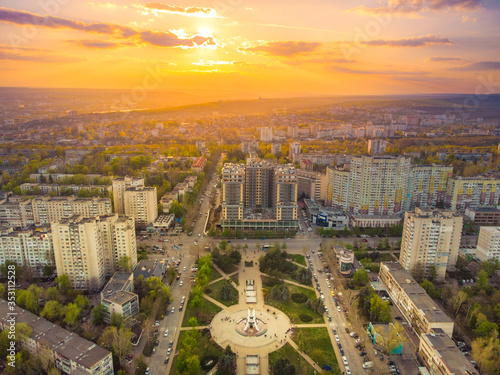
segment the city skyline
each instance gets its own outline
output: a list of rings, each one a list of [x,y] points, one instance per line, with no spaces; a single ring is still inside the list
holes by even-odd
[[[500,68],[500,53],[496,47],[500,27],[495,21],[500,15],[500,6],[492,0],[360,1],[336,4],[320,0],[305,4],[237,0],[208,3],[195,0],[190,2],[102,1],[77,2],[57,0],[49,3],[31,1],[21,4],[8,0],[0,10],[0,50],[3,62],[1,70],[3,85],[9,86],[131,89],[135,87],[192,92],[207,90],[227,92],[229,97],[317,95],[390,94],[415,93],[474,93],[481,84],[482,95],[497,92],[495,74]]]

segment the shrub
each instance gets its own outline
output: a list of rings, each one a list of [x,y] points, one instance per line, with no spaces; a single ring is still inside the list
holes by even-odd
[[[306,323],[312,321],[313,319],[314,318],[309,315],[305,314],[302,314],[299,316],[301,321]]]
[[[302,293],[293,293],[291,296],[292,301],[296,303],[305,303],[307,300],[308,299],[307,295],[306,295]]]
[[[205,294],[209,294],[213,291],[208,287],[207,286],[204,290],[204,291]]]

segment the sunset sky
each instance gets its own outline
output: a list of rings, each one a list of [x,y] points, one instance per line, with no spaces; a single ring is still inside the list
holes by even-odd
[[[249,97],[253,95],[271,96],[424,93],[474,93],[483,80],[496,83],[495,92],[500,92],[500,0],[488,0],[216,0],[212,1],[182,0],[146,1],[138,0],[3,0],[0,9],[0,86],[98,88],[130,88],[139,87],[182,91],[201,90],[222,90]]]

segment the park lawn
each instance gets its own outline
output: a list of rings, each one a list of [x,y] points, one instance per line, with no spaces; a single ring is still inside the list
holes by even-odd
[[[232,275],[231,274],[230,278],[235,284],[239,286],[239,273],[236,273]]]
[[[300,254],[288,254],[289,258],[296,263],[301,265],[306,266],[306,263],[305,256]]]
[[[271,287],[263,287],[268,291],[265,295],[265,303],[276,308],[277,308],[287,315],[292,323],[297,324],[313,324],[324,323],[324,319],[323,316],[305,306],[305,303],[294,303],[291,299],[286,302],[282,302],[271,299],[270,295]],[[316,300],[317,298],[314,290],[312,290],[286,283],[287,286],[290,292],[290,296],[295,293],[302,293],[308,296],[309,299]],[[300,314],[306,314],[314,318],[309,322],[303,322],[300,318]]]
[[[215,283],[208,286],[208,287],[211,291],[211,293],[207,294],[207,295],[221,303],[229,307],[230,306],[237,304],[239,299],[238,290],[232,286],[231,286],[233,290],[234,295],[233,299],[229,300],[223,300],[220,296],[220,292],[223,286],[224,285],[229,282],[225,279],[224,279]]]
[[[379,259],[378,257],[377,262],[383,262],[394,261],[394,260],[393,256],[389,253],[381,253]]]
[[[210,340],[210,334],[201,331],[201,336],[198,342],[198,355],[201,363],[203,357],[208,356],[215,356],[220,357],[224,351],[220,347]],[[177,364],[178,354],[173,359],[172,367],[171,367],[173,375],[180,374],[177,369]],[[185,336],[185,331],[181,331],[179,335],[178,344],[177,342],[176,352],[178,352],[181,346],[182,341]],[[197,375],[206,375],[208,371],[200,369],[197,373]],[[215,365],[213,369],[215,372]]]
[[[212,266],[211,269],[211,273],[209,282],[211,282],[218,279],[222,277],[222,274],[216,269]]]
[[[203,299],[203,305],[200,309],[203,313],[201,319],[196,313],[196,309],[191,306],[191,300],[192,296],[191,295],[185,307],[186,311],[182,323],[182,327],[188,327],[191,325],[187,322],[193,317],[198,318],[198,326],[204,326],[209,324],[212,320],[215,315],[223,309],[208,300]]]
[[[314,369],[289,343],[286,343],[285,345],[276,351],[269,353],[269,368],[271,369],[273,364],[280,358],[287,358],[291,364],[295,366],[296,374],[307,375],[312,375],[316,373]]]
[[[332,374],[341,374],[338,363],[327,328],[294,328],[294,334],[292,338],[298,346],[300,350],[304,350],[311,358],[314,361],[322,368],[326,365],[330,365],[332,368]]]

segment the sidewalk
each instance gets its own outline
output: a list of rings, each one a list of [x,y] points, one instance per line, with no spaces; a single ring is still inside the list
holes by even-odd
[[[323,372],[322,371],[322,369],[306,354],[300,351],[296,343],[291,340],[286,341],[288,342],[301,356],[319,373]]]

